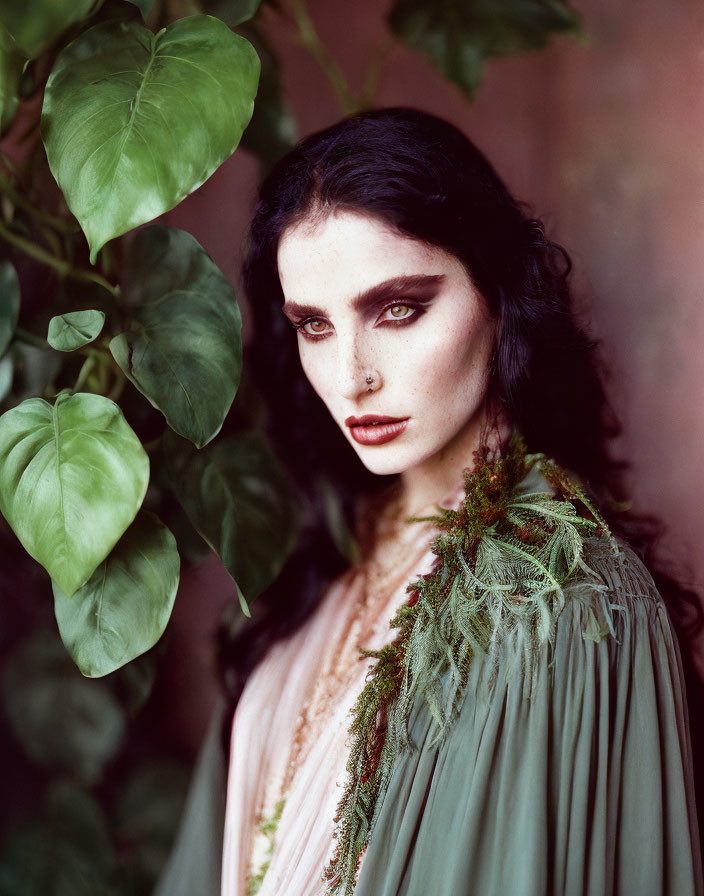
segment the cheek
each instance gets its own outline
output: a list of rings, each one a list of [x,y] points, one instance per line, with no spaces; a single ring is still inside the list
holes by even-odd
[[[327,404],[326,384],[328,388],[331,381],[330,371],[326,369],[320,352],[317,353],[306,351],[306,345],[299,345],[299,357],[302,369],[306,377],[314,390],[323,401]]]
[[[409,374],[416,382],[408,384],[418,393],[422,393],[426,401],[434,403],[445,414],[449,410],[448,405],[458,401],[463,404],[474,400],[478,391],[483,392],[488,380],[488,369],[494,337],[495,327],[491,319],[481,318],[471,322],[470,326],[449,328],[438,338],[432,341],[426,339],[409,354]]]

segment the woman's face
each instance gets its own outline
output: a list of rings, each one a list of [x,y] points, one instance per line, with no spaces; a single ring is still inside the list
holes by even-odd
[[[308,218],[286,230],[278,244],[278,269],[285,301],[283,312],[297,329],[299,353],[305,375],[367,468],[377,474],[405,473],[421,465],[442,462],[443,458],[466,464],[472,459],[465,453],[470,442],[474,450],[488,379],[488,370],[496,324],[458,259],[444,250],[396,233],[376,217],[341,209],[317,218]],[[351,419],[369,415],[389,417],[405,422],[353,426]],[[370,393],[366,378],[370,370],[375,379]]]

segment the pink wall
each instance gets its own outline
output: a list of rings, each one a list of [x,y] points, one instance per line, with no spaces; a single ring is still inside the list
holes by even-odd
[[[548,221],[550,233],[570,251],[595,332],[604,340],[612,372],[612,396],[626,429],[619,451],[633,461],[632,487],[637,509],[658,512],[671,529],[664,550],[680,564],[679,576],[704,590],[704,541],[698,515],[704,501],[704,470],[700,453],[704,438],[704,162],[704,8],[698,0],[582,0],[574,3],[592,40],[588,47],[562,37],[544,51],[489,63],[476,101],[471,105],[419,55],[396,47],[387,59],[375,105],[413,105],[448,118],[473,138],[492,160],[513,191]],[[180,594],[173,624],[174,649],[184,682],[178,699],[191,720],[190,731],[177,733],[195,745],[214,693],[209,668],[210,635],[224,601],[234,591],[218,562],[213,557],[206,567],[191,574]],[[192,232],[237,284],[241,243],[256,185],[256,165],[240,151],[201,188],[165,219]],[[309,0],[310,10],[321,35],[353,85],[360,88],[366,65],[387,33],[384,22],[389,2]],[[291,31],[270,15],[268,32],[282,59],[286,95],[295,114],[301,136],[336,121],[343,114],[318,65],[290,38]]]

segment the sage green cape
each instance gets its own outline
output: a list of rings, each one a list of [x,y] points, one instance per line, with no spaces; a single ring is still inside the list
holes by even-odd
[[[664,604],[642,562],[626,547],[619,563],[606,552],[604,540],[585,539],[586,561],[601,574],[603,591],[584,581],[565,586],[566,605],[557,619],[554,647],[546,645],[537,660],[530,694],[516,657],[518,644],[506,644],[500,655],[499,676],[490,684],[486,664],[475,659],[461,712],[441,747],[423,749],[430,727],[430,715],[422,701],[416,701],[409,730],[418,749],[398,759],[362,865],[354,896],[669,896],[698,896],[704,892],[698,829],[693,792],[691,743],[680,654]]]

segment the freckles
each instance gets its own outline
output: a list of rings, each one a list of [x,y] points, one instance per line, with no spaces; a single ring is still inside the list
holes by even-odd
[[[299,345],[299,358],[303,372],[315,391],[319,394],[318,384],[320,380],[319,372],[317,369],[317,365],[310,360]]]

